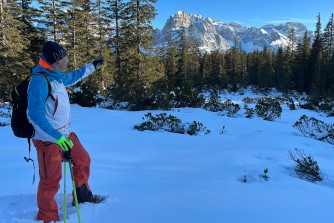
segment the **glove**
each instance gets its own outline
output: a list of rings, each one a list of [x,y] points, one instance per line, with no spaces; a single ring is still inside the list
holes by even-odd
[[[104,59],[101,55],[99,56],[92,62],[95,68],[96,69],[97,69],[104,63]]]
[[[64,161],[68,160],[72,160],[71,153],[71,151],[69,150],[65,152],[63,152],[63,159]]]
[[[65,152],[70,151],[70,150],[73,146],[74,145],[72,141],[64,136],[63,135],[60,139],[55,142],[56,144],[60,146],[64,153]]]

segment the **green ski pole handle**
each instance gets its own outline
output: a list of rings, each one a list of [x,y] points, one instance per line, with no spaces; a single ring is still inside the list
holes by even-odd
[[[81,223],[80,209],[79,208],[77,196],[75,183],[74,180],[73,172],[71,163],[71,159],[69,162],[69,164],[70,170],[72,182],[73,188],[74,197],[76,209],[78,216],[78,222]]]
[[[67,218],[66,214],[67,216],[66,209],[66,161],[64,161],[64,223],[66,223],[66,218]]]

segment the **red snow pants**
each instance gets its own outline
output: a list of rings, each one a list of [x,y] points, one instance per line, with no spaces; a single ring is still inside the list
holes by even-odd
[[[62,149],[56,144],[39,140],[32,140],[35,146],[37,151],[40,181],[39,182],[37,196],[37,202],[39,210],[37,214],[37,220],[42,220],[46,223],[60,220],[58,212],[57,204],[54,198],[60,187],[60,181],[62,177]],[[71,150],[71,154],[73,167],[73,172],[76,188],[80,187],[85,184],[90,191],[88,183],[90,172],[90,157],[88,153],[81,144],[76,134],[72,132],[68,138],[75,144]]]

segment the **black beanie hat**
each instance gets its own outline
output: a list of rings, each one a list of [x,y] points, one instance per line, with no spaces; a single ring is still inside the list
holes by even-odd
[[[51,41],[48,41],[44,43],[42,51],[45,58],[50,64],[54,64],[52,63],[59,61],[64,58],[67,54],[66,50],[63,47],[56,43]]]

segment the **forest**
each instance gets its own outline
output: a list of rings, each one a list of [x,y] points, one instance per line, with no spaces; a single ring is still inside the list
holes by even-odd
[[[265,46],[261,51],[246,52],[240,48],[236,37],[232,47],[226,52],[201,53],[195,39],[188,33],[186,28],[180,32],[178,40],[173,40],[171,33],[159,47],[153,47],[155,29],[151,24],[157,14],[155,6],[156,0],[37,0],[0,0],[0,102],[7,102],[11,91],[20,82],[31,75],[31,69],[37,64],[43,43],[47,40],[55,41],[66,47],[70,59],[69,70],[74,70],[91,61],[100,54],[105,58],[104,66],[93,75],[69,89],[71,102],[84,106],[94,106],[103,104],[105,108],[114,109],[140,110],[147,109],[167,109],[175,107],[202,107],[204,101],[203,92],[217,92],[225,90],[236,92],[249,87],[257,91],[267,91],[274,88],[284,93],[305,93],[312,101],[331,100],[334,96],[334,20],[333,13],[324,28],[320,21],[320,14],[316,15],[318,21],[315,25],[314,38],[311,42],[306,33],[301,40],[297,40],[295,29],[290,30],[288,47],[272,50]]]

